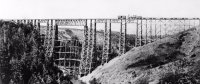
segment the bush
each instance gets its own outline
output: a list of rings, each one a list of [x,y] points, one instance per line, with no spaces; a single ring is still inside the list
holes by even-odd
[[[1,39],[6,37],[5,43],[1,41],[1,43],[3,48],[0,51],[2,51],[0,54],[0,65],[1,63],[0,71],[1,77],[4,84],[9,84],[9,82],[11,83],[20,84],[22,83],[27,84],[31,81],[36,80],[36,79],[44,82],[46,84],[47,80],[51,79],[50,82],[52,82],[58,79],[58,78],[57,74],[62,72],[57,68],[57,67],[53,65],[53,60],[45,57],[44,54],[45,52],[43,46],[42,48],[41,39],[39,33],[32,24],[17,24],[12,22],[0,21],[0,23]]]

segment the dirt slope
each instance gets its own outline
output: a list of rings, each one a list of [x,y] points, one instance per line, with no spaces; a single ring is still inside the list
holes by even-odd
[[[82,42],[84,39],[84,33],[83,29],[69,28],[63,28],[65,29],[60,29],[59,32],[59,39],[60,39],[64,40],[69,39],[73,36],[79,37],[77,38]],[[120,34],[120,32],[114,31],[112,31],[111,36],[111,41],[112,45],[118,45],[119,38]],[[96,32],[97,40],[96,38],[97,42],[97,45],[103,45],[104,36],[104,32],[103,30],[99,30]],[[133,46],[135,39],[135,35],[133,34],[127,34],[127,42],[131,45]]]
[[[90,74],[87,76],[81,78],[81,80],[86,82],[89,84],[89,82],[92,84],[160,84],[165,82],[175,84],[177,84],[189,82],[193,84],[200,84],[200,77],[199,73],[200,69],[198,64],[200,63],[200,31],[195,28],[188,30],[171,36],[149,44],[141,47],[134,48],[129,51],[125,54],[119,57],[117,57],[112,60],[108,63],[102,66],[100,66]]]

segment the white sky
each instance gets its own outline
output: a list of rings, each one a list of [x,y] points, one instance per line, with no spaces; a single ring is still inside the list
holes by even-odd
[[[24,19],[29,18],[33,19],[40,18],[117,18],[118,15],[136,15],[150,17],[200,17],[200,0],[0,0],[0,18],[3,19]]]

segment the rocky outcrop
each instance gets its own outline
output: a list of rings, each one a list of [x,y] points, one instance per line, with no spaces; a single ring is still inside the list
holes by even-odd
[[[134,48],[129,51],[123,55],[115,58],[108,63],[103,65],[104,66],[100,66],[90,74],[87,76],[81,78],[81,80],[87,82],[87,83],[102,84],[157,84],[168,83],[175,84],[186,83],[186,82],[195,84],[199,84],[200,82],[200,64],[199,66],[200,60],[200,30],[197,30],[197,28],[193,28],[186,31],[181,32],[154,42],[143,46]]]

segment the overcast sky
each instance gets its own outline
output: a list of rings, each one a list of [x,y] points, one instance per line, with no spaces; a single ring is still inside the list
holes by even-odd
[[[200,17],[200,0],[0,0],[0,18],[3,19],[7,19],[24,18],[22,19],[29,18],[117,18],[118,15],[136,15],[150,17]]]

